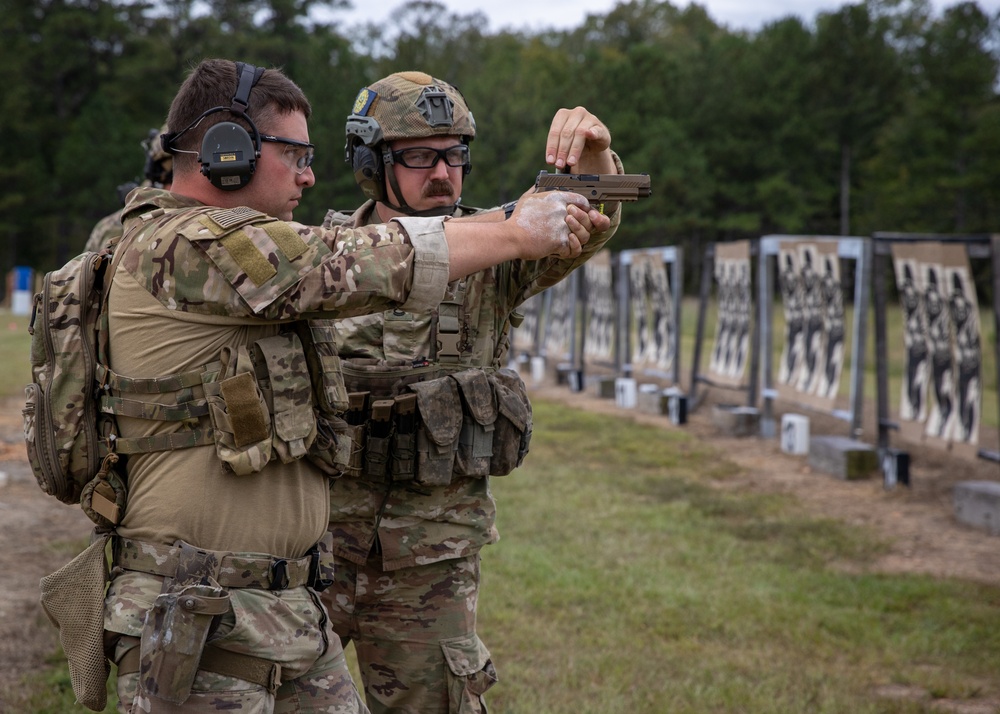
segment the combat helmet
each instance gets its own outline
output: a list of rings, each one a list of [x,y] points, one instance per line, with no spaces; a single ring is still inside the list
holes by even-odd
[[[469,144],[476,135],[475,119],[464,97],[455,86],[422,72],[408,71],[390,75],[360,90],[346,124],[345,160],[351,164],[357,183],[368,198],[377,201],[387,201],[386,179],[390,182],[402,205],[392,207],[410,215],[439,215],[453,211],[444,208],[429,212],[417,212],[405,204],[396,184],[389,142],[399,139],[457,135],[464,144]],[[471,171],[471,161],[467,161],[463,169],[465,175]]]

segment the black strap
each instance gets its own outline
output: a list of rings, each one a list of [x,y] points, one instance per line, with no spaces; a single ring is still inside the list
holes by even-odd
[[[236,93],[233,98],[230,111],[239,115],[245,115],[248,107],[249,96],[252,89],[259,81],[265,69],[241,62],[235,62],[238,78],[238,84]]]

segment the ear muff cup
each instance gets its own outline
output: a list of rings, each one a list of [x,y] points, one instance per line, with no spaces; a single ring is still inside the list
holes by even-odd
[[[385,186],[384,165],[381,156],[369,147],[356,142],[351,149],[351,162],[356,183],[368,199],[381,202],[386,196]]]
[[[201,172],[219,189],[228,191],[240,189],[249,183],[255,170],[257,146],[254,140],[242,126],[233,122],[221,122],[211,127],[204,136],[199,159],[202,165]]]

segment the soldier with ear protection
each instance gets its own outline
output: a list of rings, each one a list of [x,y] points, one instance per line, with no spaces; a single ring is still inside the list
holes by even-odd
[[[617,228],[621,210],[606,203],[606,215],[592,214],[596,231],[580,255],[508,260],[450,283],[442,301],[430,309],[397,308],[335,321],[338,349],[352,407],[353,461],[344,476],[331,484],[330,530],[336,566],[333,584],[322,593],[336,632],[355,645],[368,706],[374,714],[485,712],[484,694],[498,679],[490,652],[476,633],[481,548],[498,540],[490,478],[507,474],[522,462],[529,445],[532,425],[530,403],[519,375],[505,367],[509,328],[518,318],[516,308],[525,300],[564,278],[606,244]],[[352,213],[328,212],[325,226],[361,228],[400,216],[449,216],[449,225],[473,220],[484,226],[516,220],[515,204],[486,212],[460,204],[461,189],[472,168],[471,147],[479,129],[464,95],[452,84],[421,72],[399,72],[361,89],[346,123],[346,158],[367,201]],[[570,172],[610,174],[625,172],[610,146],[610,131],[584,107],[557,110],[539,160]],[[491,238],[483,231],[475,245],[488,250]]]
[[[108,478],[120,510],[97,534],[110,547],[112,567],[98,627],[86,643],[68,643],[71,674],[79,663],[77,654],[103,650],[118,667],[119,712],[365,712],[318,594],[332,581],[328,482],[340,475],[351,457],[343,416],[348,406],[332,331],[319,320],[393,309],[426,310],[442,302],[448,281],[507,259],[579,255],[592,230],[607,226],[577,197],[567,194],[526,194],[514,220],[476,227],[434,218],[404,218],[356,229],[311,227],[292,222],[293,211],[314,180],[308,125],[311,108],[301,89],[281,72],[223,59],[204,60],[187,76],[171,104],[162,145],[174,158],[171,188],[143,187],[132,192],[122,213],[124,234],[116,246],[107,301],[109,356],[101,398],[102,412],[114,418],[105,437],[116,458]],[[91,548],[66,568],[104,568],[104,548]],[[485,230],[492,237],[487,251],[469,245]],[[81,612],[94,604],[74,588]]]

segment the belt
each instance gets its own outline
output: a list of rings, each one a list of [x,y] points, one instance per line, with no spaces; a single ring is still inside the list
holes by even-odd
[[[206,645],[198,665],[198,669],[226,676],[238,678],[264,687],[273,694],[281,684],[281,664],[260,658],[220,649],[211,645]],[[125,654],[117,665],[118,677],[140,672],[140,648],[136,646]]]
[[[297,559],[287,559],[268,556],[245,555],[231,552],[203,551],[218,564],[212,576],[219,586],[226,588],[253,588],[271,590],[281,590],[309,585],[312,557],[308,555]],[[119,537],[115,549],[115,565],[124,569],[165,577],[176,577],[182,548],[132,540],[127,538]]]

